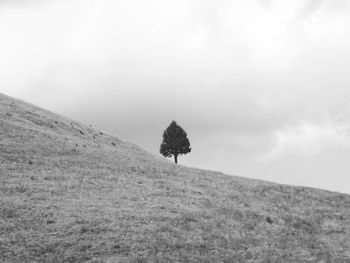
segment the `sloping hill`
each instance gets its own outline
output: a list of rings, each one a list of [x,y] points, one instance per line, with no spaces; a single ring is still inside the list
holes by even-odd
[[[340,262],[350,262],[350,196],[342,194],[302,187],[294,187],[235,177],[213,172],[177,166],[138,147],[92,128],[0,94],[0,262]]]

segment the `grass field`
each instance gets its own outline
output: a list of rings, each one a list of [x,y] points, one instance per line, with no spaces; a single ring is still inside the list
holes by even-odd
[[[350,195],[303,187],[294,187],[249,179],[175,165],[134,145],[95,129],[6,96],[0,94],[0,262],[172,262],[346,262],[350,262]]]

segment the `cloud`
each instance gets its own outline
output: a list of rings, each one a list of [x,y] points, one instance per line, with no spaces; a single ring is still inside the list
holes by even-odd
[[[337,147],[350,147],[350,131],[349,126],[341,125],[334,123],[328,122],[320,124],[316,124],[305,122],[303,122],[295,126],[283,128],[275,133],[276,139],[276,143],[268,153],[263,156],[262,160],[267,161],[275,160],[279,158],[283,158],[285,155],[304,156],[313,156],[327,149]]]
[[[316,12],[321,10],[324,6],[325,5],[327,0],[307,0],[309,1],[304,1],[305,4],[304,4],[303,8],[302,8],[299,16],[302,18],[307,18],[311,15],[312,15]]]
[[[156,109],[162,109],[161,115],[178,115],[186,117],[185,112],[191,112],[200,126],[215,123],[214,127],[250,132],[254,130],[277,129],[302,117],[313,118],[334,104],[347,93],[348,78],[346,61],[350,60],[348,26],[349,18],[340,14],[335,20],[330,12],[332,4],[328,1],[270,1],[267,7],[256,0],[217,3],[217,1],[180,1],[169,3],[154,0],[146,3],[142,1],[81,0],[67,1],[52,0],[35,6],[32,1],[26,3],[24,8],[6,9],[2,12],[0,30],[4,37],[0,44],[0,77],[3,91],[16,96],[23,94],[38,102],[45,101],[55,109],[59,108],[60,100],[65,102],[67,108],[94,103],[93,100],[103,100],[106,105],[115,105],[126,112],[141,108],[145,100],[153,104],[148,110],[150,115]],[[313,10],[306,20],[299,18],[304,9]],[[201,103],[196,103],[196,97],[201,97]],[[320,102],[313,101],[316,93]],[[106,99],[104,94],[112,94]],[[75,99],[84,93],[80,100]]]

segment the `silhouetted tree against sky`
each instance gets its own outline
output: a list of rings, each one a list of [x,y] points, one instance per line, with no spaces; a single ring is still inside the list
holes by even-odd
[[[188,137],[187,139],[187,134],[182,127],[178,125],[175,121],[172,121],[168,128],[164,131],[163,135],[163,139],[162,143],[160,147],[160,152],[163,156],[167,157],[171,157],[174,156],[175,163],[177,163],[177,159],[178,155],[182,155],[191,152],[190,143]]]

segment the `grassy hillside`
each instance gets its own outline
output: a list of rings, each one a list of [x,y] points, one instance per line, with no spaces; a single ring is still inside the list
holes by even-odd
[[[202,262],[350,262],[350,196],[316,189],[288,186],[230,176],[213,172],[177,166],[138,147],[97,130],[0,94],[0,262]]]

